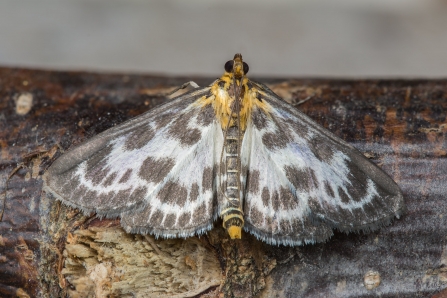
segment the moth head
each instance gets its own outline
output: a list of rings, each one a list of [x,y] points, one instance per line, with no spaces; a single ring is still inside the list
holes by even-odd
[[[225,63],[225,70],[226,72],[234,74],[235,77],[239,79],[241,78],[248,73],[249,69],[249,67],[247,63],[243,62],[241,54],[235,54],[233,60],[230,60]]]

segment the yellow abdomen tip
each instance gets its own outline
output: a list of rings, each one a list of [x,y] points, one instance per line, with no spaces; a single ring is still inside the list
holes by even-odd
[[[241,232],[242,228],[237,226],[230,226],[227,230],[229,234],[231,239],[241,239]]]

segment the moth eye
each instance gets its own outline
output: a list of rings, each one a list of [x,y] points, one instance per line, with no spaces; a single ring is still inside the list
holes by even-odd
[[[249,70],[249,67],[247,63],[243,62],[243,68],[244,74],[247,74]]]
[[[230,60],[226,62],[224,68],[225,66],[225,71],[228,72],[232,72],[233,70],[234,61],[232,60]]]

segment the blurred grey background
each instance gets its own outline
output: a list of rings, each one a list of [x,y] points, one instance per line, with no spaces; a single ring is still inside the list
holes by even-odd
[[[447,0],[294,0],[272,1],[266,0],[224,1],[200,0],[176,1],[172,0],[154,1],[132,0],[0,0],[0,65],[67,70],[96,70],[114,72],[137,72],[179,75],[220,75],[225,62],[233,57],[234,53],[241,52],[251,68],[251,74],[261,76],[412,77],[447,77]]]

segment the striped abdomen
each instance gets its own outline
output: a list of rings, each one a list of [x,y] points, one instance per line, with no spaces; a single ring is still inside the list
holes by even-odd
[[[224,178],[226,175],[226,180],[223,186],[224,196],[223,206],[221,214],[223,221],[223,225],[232,239],[241,239],[241,231],[244,224],[242,206],[242,198],[241,183],[240,179],[241,175],[240,156],[240,144],[242,143],[243,133],[239,134],[239,130],[237,124],[229,127],[226,134],[225,145],[225,155]]]

